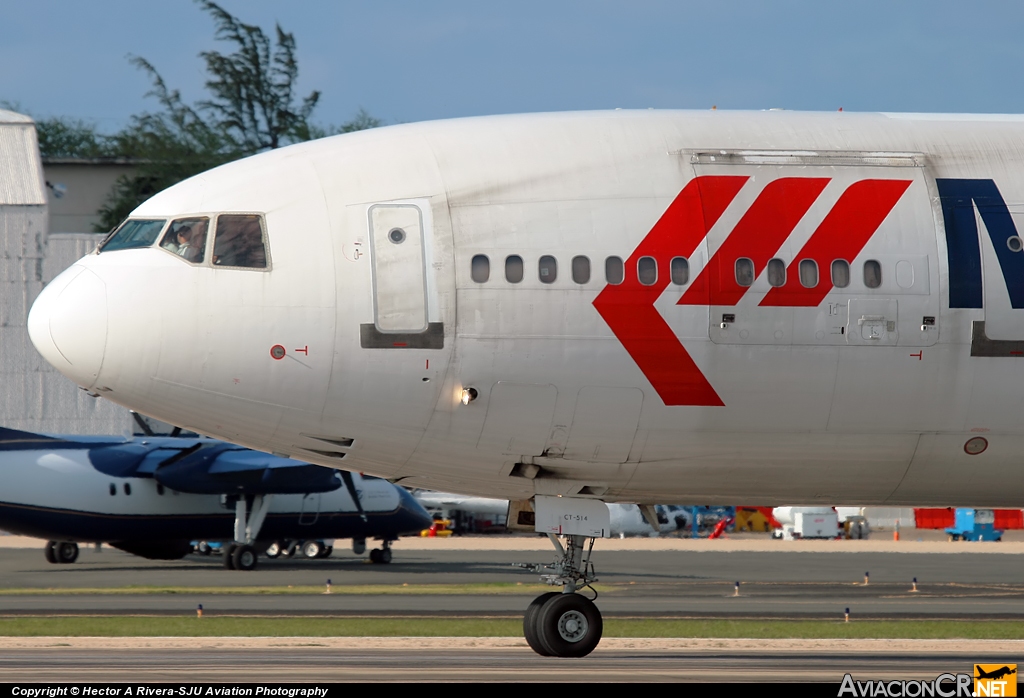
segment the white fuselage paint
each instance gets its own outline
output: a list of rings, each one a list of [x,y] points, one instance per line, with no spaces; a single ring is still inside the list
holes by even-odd
[[[596,495],[608,501],[702,503],[1024,506],[1024,489],[1016,488],[1024,445],[1024,365],[1010,357],[971,357],[971,326],[1007,295],[986,278],[987,309],[950,308],[944,227],[934,184],[936,178],[993,179],[1013,212],[1024,202],[1024,117],[620,111],[479,118],[388,127],[297,145],[228,164],[170,188],[142,205],[132,216],[166,218],[222,212],[260,212],[267,218],[270,270],[195,268],[159,247],[88,255],[42,292],[29,321],[33,341],[48,360],[86,389],[163,420],[264,451],[399,479],[406,485],[517,499],[539,494]],[[691,284],[767,183],[781,177],[828,177],[832,180],[774,256],[790,263],[851,181],[903,177],[910,188],[850,265],[854,283],[808,308],[758,306],[770,288],[763,272],[736,306],[676,305],[685,288],[670,284],[654,305],[725,406],[667,405],[592,304],[605,283],[604,258],[630,256],[684,187],[697,176],[748,175],[748,181],[690,257]],[[441,348],[387,346],[426,324],[444,328]],[[383,255],[388,226],[407,217],[416,242],[399,254]],[[885,284],[875,290],[857,286],[863,261],[881,260]],[[577,254],[591,259],[591,280],[574,284],[569,266]],[[522,282],[506,282],[503,261],[512,254],[525,260]],[[539,257],[556,257],[559,276],[549,285],[538,279]],[[489,257],[489,279],[478,284],[470,274],[474,255]],[[969,456],[964,443],[977,435],[988,440],[985,452]],[[541,467],[536,480],[515,476],[517,462]],[[96,327],[75,346],[67,327]],[[742,158],[743,151],[779,152],[780,158]],[[365,349],[360,328],[368,325],[378,344]],[[459,401],[465,386],[479,393],[467,406]],[[723,313],[736,313],[736,326],[720,327]],[[269,350],[280,343],[288,355],[276,361]],[[982,255],[991,258],[991,245],[982,234]]]

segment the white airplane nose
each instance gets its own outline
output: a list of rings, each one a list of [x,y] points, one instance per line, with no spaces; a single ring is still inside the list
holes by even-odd
[[[62,373],[84,387],[92,387],[95,383],[101,367],[106,344],[107,325],[106,285],[95,273],[76,264],[61,274],[43,289],[30,310],[28,321],[28,332],[35,347],[45,359]]]

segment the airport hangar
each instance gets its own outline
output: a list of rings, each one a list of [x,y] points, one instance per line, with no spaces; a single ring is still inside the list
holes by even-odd
[[[108,401],[92,398],[56,371],[39,356],[29,339],[26,326],[29,309],[44,286],[58,274],[90,251],[102,237],[93,232],[50,232],[50,199],[55,194],[48,186],[38,147],[35,125],[31,118],[0,109],[0,284],[0,386],[0,426],[33,432],[84,434],[130,434],[132,421],[127,410]],[[114,169],[107,177],[110,183],[120,171]],[[88,218],[78,216],[73,221],[84,223]]]

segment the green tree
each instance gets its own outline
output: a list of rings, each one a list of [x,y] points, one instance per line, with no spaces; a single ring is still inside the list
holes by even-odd
[[[153,86],[147,95],[156,98],[161,110],[133,116],[127,128],[109,138],[109,151],[137,159],[137,173],[120,178],[100,213],[101,221],[96,231],[108,231],[122,221],[128,213],[152,195],[177,182],[228,161],[292,143],[382,125],[362,109],[353,120],[339,127],[323,128],[309,121],[321,94],[317,90],[302,99],[296,97],[297,66],[295,37],[276,24],[274,42],[259,27],[243,23],[211,0],[195,0],[214,19],[217,39],[233,46],[231,53],[208,51],[201,53],[209,79],[204,83],[211,97],[188,106],[178,91],[170,89],[155,67],[143,57],[131,57],[132,63],[149,74]]]

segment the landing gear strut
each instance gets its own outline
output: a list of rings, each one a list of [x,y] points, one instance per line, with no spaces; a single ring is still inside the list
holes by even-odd
[[[528,608],[524,616],[524,635],[531,648],[541,656],[580,657],[588,655],[599,644],[603,631],[602,616],[592,600],[575,592],[590,586],[597,578],[590,558],[595,538],[591,538],[584,556],[584,544],[588,537],[581,535],[567,535],[565,548],[553,534],[548,535],[561,558],[548,565],[520,563],[516,565],[535,572],[549,571],[540,578],[550,585],[562,585],[562,592],[549,592],[536,598]]]
[[[248,570],[255,569],[258,558],[254,545],[271,504],[274,495],[239,496],[235,502],[234,542],[224,547],[224,565],[225,569]]]

